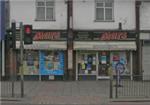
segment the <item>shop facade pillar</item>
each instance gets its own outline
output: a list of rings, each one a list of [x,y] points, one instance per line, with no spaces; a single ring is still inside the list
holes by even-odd
[[[73,18],[72,13],[72,7],[73,1],[72,0],[68,0],[67,3],[67,34],[68,32],[67,36],[68,34],[67,41],[67,68],[66,79],[69,80],[74,80],[73,67],[73,29],[72,31],[73,25],[72,27],[73,23],[72,20],[73,22],[72,16]]]

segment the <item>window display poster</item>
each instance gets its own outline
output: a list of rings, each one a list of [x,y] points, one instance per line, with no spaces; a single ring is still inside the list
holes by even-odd
[[[130,69],[129,68],[131,67],[127,66],[127,62],[130,62],[128,61],[127,61],[127,57],[126,52],[116,52],[118,53],[114,52],[114,54],[112,51],[111,56],[111,61],[113,69],[113,74],[115,75],[116,74],[115,69],[116,65],[118,62],[123,64],[125,68],[124,73],[123,71],[122,75],[129,75],[130,73]]]
[[[119,55],[113,55],[113,61],[119,61],[120,59]]]
[[[39,55],[38,51],[27,51],[29,50],[25,51],[23,65],[23,71],[24,75],[38,75],[39,73],[39,56],[37,55]],[[19,64],[20,63],[19,60],[19,56],[20,56],[18,52],[17,58],[18,56],[17,60],[18,59],[17,63]],[[18,67],[20,66],[18,65],[17,65]],[[20,73],[20,72],[21,71],[17,72]]]
[[[27,56],[27,65],[29,66],[33,66],[34,64],[34,58],[32,54],[30,53],[28,53]]]
[[[88,55],[88,57],[87,61],[89,62],[86,62],[92,64],[93,60],[93,56],[92,55]]]
[[[39,64],[40,75],[63,75],[64,73],[64,52],[60,51],[59,52],[57,51],[40,51],[39,56],[40,60],[39,58],[40,62],[39,60],[40,66]]]
[[[28,65],[28,62],[27,61],[23,61],[23,67],[24,75],[38,75],[39,74],[38,70],[39,72],[39,61],[35,61],[34,60],[33,65]]]
[[[106,56],[101,56],[101,62],[102,64],[106,64],[107,62]]]

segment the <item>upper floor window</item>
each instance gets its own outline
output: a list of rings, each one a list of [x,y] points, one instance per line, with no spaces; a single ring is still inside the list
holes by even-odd
[[[36,0],[36,20],[44,20],[42,21],[46,20],[50,20],[50,21],[55,19],[54,14],[54,0]]]
[[[114,6],[113,3],[114,5],[114,0],[95,0],[96,6],[96,21],[113,21],[113,10]]]

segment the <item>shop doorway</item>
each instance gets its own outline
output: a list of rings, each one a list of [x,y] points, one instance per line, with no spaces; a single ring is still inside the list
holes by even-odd
[[[108,71],[109,63],[110,63],[109,60],[110,62],[109,58],[110,60],[109,53],[110,52],[101,51],[103,52],[98,52],[98,74],[97,79],[109,79]]]

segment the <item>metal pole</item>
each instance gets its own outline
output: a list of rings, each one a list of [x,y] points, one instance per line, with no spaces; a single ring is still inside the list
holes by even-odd
[[[117,69],[116,78],[116,91],[115,89],[116,92],[115,97],[118,98],[118,84],[119,86],[118,81],[118,71]]]
[[[133,64],[132,66],[133,62],[133,57],[132,59],[133,55],[132,57],[132,51],[130,51],[130,64],[131,76],[131,80],[133,80]]]
[[[109,68],[110,78],[110,98],[113,98],[113,73],[111,65],[112,66],[111,64]]]
[[[23,67],[23,52],[24,48],[23,43],[23,24],[24,23],[20,22],[20,61],[21,65],[20,70],[21,68],[20,72],[21,82],[21,97],[24,97],[24,80]]]
[[[10,67],[11,71],[11,79],[12,91],[12,97],[14,97],[14,76],[13,78],[14,74],[13,76],[14,72],[13,74],[14,70],[13,63],[13,48],[10,48],[10,61],[11,69]]]
[[[5,76],[5,41],[3,39],[1,44],[3,45],[1,45],[2,51],[1,49],[2,53],[1,55],[2,57],[2,76]]]
[[[2,78],[2,41],[0,39],[0,82]]]
[[[110,98],[113,98],[113,84],[112,81],[113,83],[113,78],[111,76],[110,78]]]
[[[13,37],[12,40],[13,44],[12,42],[13,45],[11,46],[14,48],[10,48],[10,58],[11,62],[10,60],[11,66],[11,75],[12,89],[12,97],[14,97],[14,84],[15,82],[14,77],[15,79],[14,74],[15,69],[14,66],[14,53],[13,49],[15,49],[16,44],[15,41],[16,36],[15,38],[16,34],[16,25],[15,21],[11,23],[12,37]]]

